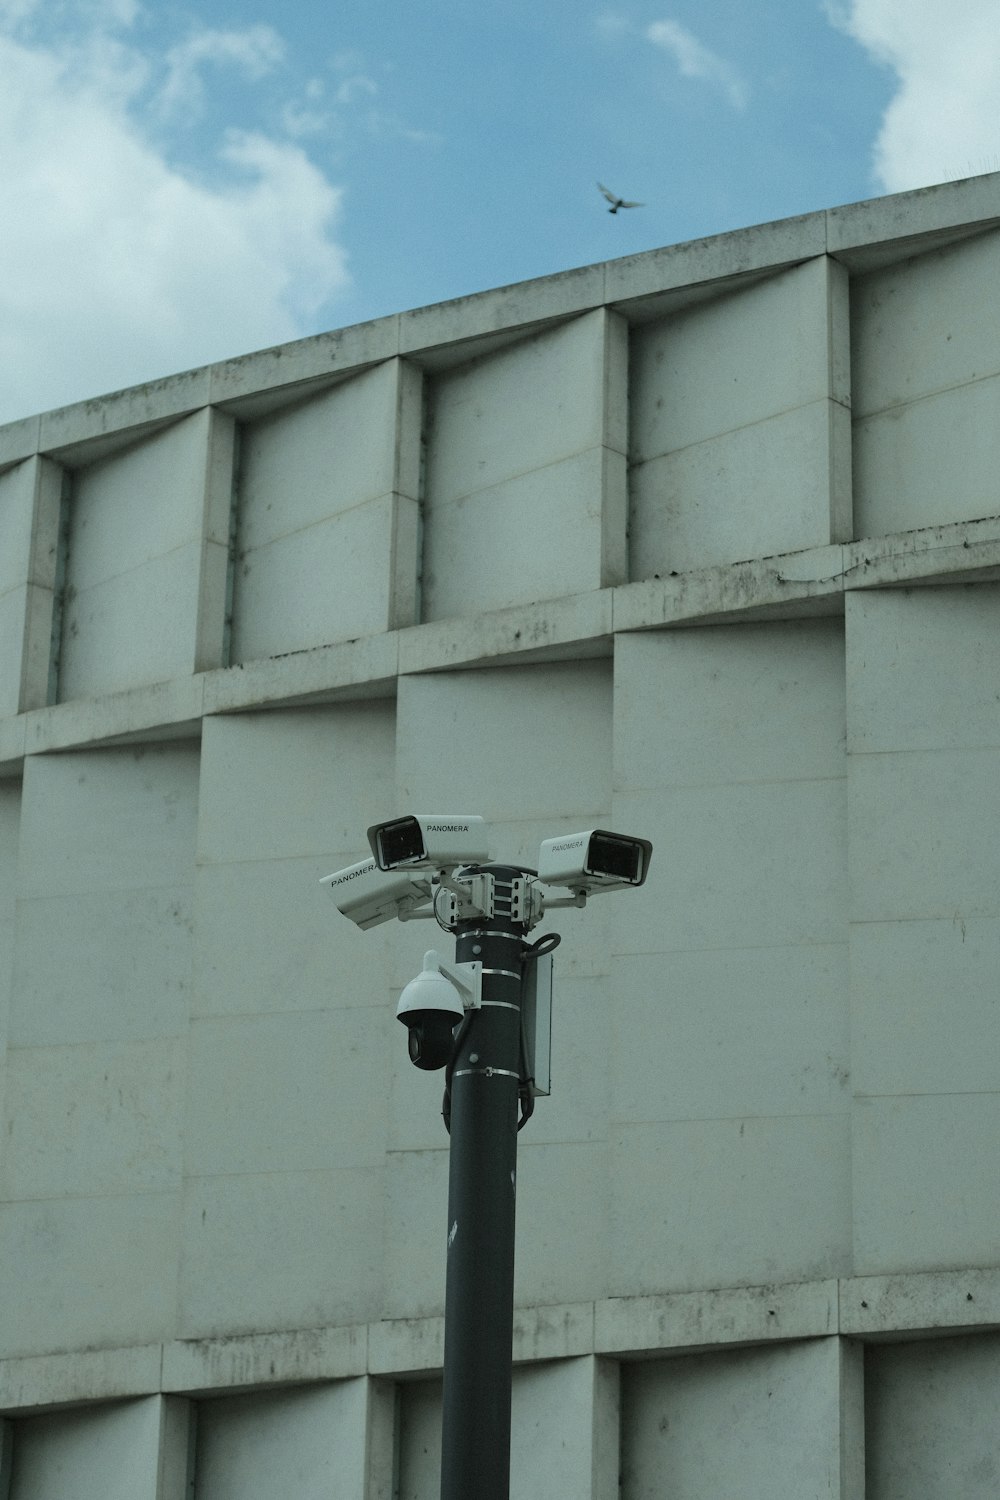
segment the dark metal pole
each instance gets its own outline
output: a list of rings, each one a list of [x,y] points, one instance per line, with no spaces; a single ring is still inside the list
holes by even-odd
[[[450,1161],[442,1440],[441,1500],[509,1500],[516,1162],[521,1052],[521,974],[525,923],[500,915],[464,921],[457,930],[457,961],[483,963],[482,1008],[471,1013],[459,1034],[459,1044],[450,1077]],[[504,910],[504,892],[522,871],[492,865],[497,903]]]

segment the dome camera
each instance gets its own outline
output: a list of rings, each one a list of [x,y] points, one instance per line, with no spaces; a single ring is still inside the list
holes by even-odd
[[[419,975],[408,983],[401,993],[396,1012],[397,1018],[408,1027],[408,1051],[411,1062],[420,1069],[429,1071],[445,1067],[450,1059],[456,1028],[463,1018],[466,1008],[478,1008],[481,997],[481,963],[446,965],[433,949],[425,954],[423,967]]]

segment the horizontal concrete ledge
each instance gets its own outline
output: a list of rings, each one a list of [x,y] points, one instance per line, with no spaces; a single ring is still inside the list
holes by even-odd
[[[172,1342],[163,1346],[162,1383],[163,1392],[208,1393],[356,1377],[366,1373],[368,1362],[368,1329],[366,1325],[346,1326]]]
[[[160,1389],[163,1345],[153,1344],[123,1348],[49,1354],[0,1360],[0,1412],[28,1415],[33,1411],[83,1403],[150,1395]]]
[[[582,659],[611,655],[615,634],[643,630],[788,619],[842,613],[845,593],[865,589],[970,584],[1000,581],[1000,516],[728,564],[546,600],[470,617],[458,617],[298,651],[95,698],[63,703],[0,721],[0,776],[17,776],[24,756],[87,746],[139,743],[198,736],[202,716],[391,696],[399,675]]]
[[[595,1304],[595,1350],[598,1354],[624,1356],[652,1352],[687,1351],[777,1340],[827,1336],[837,1332],[837,1281],[830,1281],[723,1289],[640,1298],[613,1299]]]
[[[840,1284],[840,1332],[866,1340],[898,1340],[902,1334],[919,1337],[987,1330],[1000,1327],[1000,1266],[956,1271],[911,1273],[855,1278]]]
[[[517,1365],[590,1355],[628,1360],[840,1335],[869,1343],[982,1332],[1000,1327],[1000,1266],[718,1289],[515,1309],[513,1359]],[[162,1393],[205,1397],[238,1391],[371,1376],[402,1379],[439,1373],[443,1362],[444,1319],[436,1316],[324,1328],[221,1336],[123,1348],[47,1354],[0,1360],[0,1414],[24,1414],[47,1408]]]

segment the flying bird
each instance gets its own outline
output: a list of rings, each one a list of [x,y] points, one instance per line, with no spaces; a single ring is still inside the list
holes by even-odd
[[[607,201],[612,205],[608,212],[615,215],[619,209],[637,208],[635,207],[646,206],[642,202],[624,200],[613,193],[605,186],[598,181],[597,185],[600,191]]]

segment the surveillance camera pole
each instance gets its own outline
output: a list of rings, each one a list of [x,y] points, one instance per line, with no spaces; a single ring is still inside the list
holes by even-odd
[[[560,943],[555,932],[528,946],[524,938],[548,907],[585,906],[589,893],[643,885],[653,847],[647,840],[596,829],[542,841],[537,871],[481,862],[486,845],[483,818],[410,815],[368,829],[373,856],[326,878],[341,910],[363,928],[398,918],[431,917],[456,936],[456,964],[475,965],[481,988],[471,989],[460,1024],[450,1038],[440,1021],[453,1013],[452,1003],[430,1005],[436,1021],[420,1020],[425,1005],[404,1005],[410,986],[402,993],[398,1015],[411,1027],[410,1058],[420,1067],[439,1069],[447,1052],[444,1119],[451,1133],[443,1402],[441,1500],[509,1500],[517,1132],[531,1114],[536,1086],[529,1074],[528,1045],[522,1020],[522,984],[526,964],[535,963]],[[550,899],[543,889],[549,883],[570,893]],[[535,982],[535,1034],[540,997]]]
[[[511,893],[520,869],[490,864],[495,894],[494,915],[473,917],[456,923],[456,960],[482,962],[482,1004],[462,1024],[449,1074],[451,1147],[450,1156],[442,1441],[441,1500],[509,1500],[516,1164],[521,1062],[521,997],[524,938],[530,923],[515,919]]]

